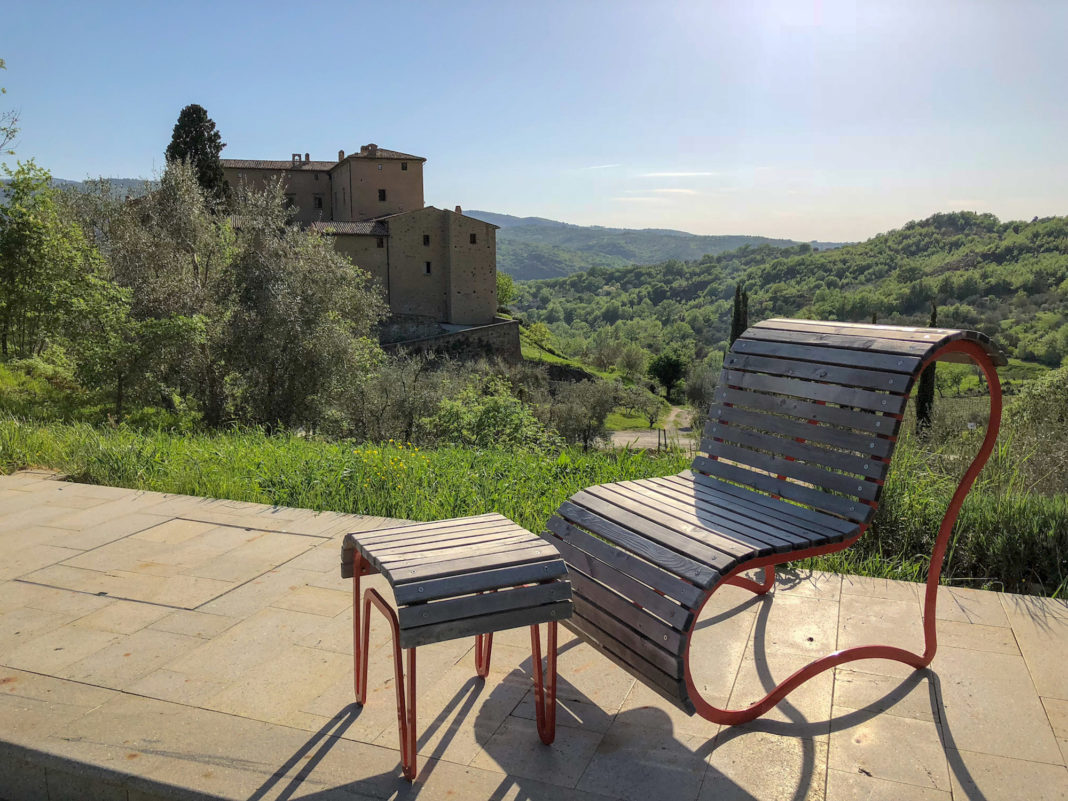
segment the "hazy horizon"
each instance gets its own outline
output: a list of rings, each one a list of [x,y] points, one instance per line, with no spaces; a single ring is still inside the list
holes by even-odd
[[[188,102],[204,105],[228,144],[223,157],[285,159],[295,151],[328,160],[368,142],[426,157],[426,203],[619,228],[667,228],[699,234],[744,234],[809,241],[857,241],[940,211],[972,210],[1020,220],[1068,213],[1068,167],[1060,153],[1068,136],[1068,117],[1058,76],[1068,73],[1068,5],[1049,2],[769,2],[746,4],[581,3],[495,4],[459,1],[447,4],[394,3],[384,16],[377,5],[186,4],[177,18],[172,7],[135,4],[69,6],[45,2],[15,6],[4,14],[0,109],[18,109],[21,117],[16,159],[33,158],[59,178],[151,176],[158,171],[178,113]]]

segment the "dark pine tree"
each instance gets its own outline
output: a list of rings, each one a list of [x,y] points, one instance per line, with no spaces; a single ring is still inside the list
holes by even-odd
[[[923,434],[930,429],[932,418],[932,411],[934,402],[936,378],[936,366],[933,362],[921,373],[916,390],[916,433]],[[932,302],[932,307],[929,327],[937,327],[937,306]]]
[[[172,139],[166,150],[166,161],[186,160],[191,164],[196,173],[199,184],[209,196],[223,202],[228,196],[229,188],[224,176],[220,158],[221,150],[226,146],[212,121],[203,107],[197,104],[191,104],[182,109],[173,130]]]
[[[749,326],[748,321],[748,294],[744,290],[740,283],[736,288],[735,292],[730,334],[729,345],[733,345],[736,339],[742,335]]]

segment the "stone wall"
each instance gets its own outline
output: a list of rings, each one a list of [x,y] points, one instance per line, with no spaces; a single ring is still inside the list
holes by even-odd
[[[512,363],[517,363],[522,360],[518,321],[497,318],[497,322],[488,325],[471,327],[463,330],[432,337],[397,342],[382,346],[387,352],[396,353],[399,349],[411,352],[436,352],[462,359],[487,358],[496,358]]]

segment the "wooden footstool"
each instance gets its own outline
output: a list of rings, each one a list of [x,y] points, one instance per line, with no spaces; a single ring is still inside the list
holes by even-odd
[[[566,567],[557,549],[499,514],[486,515],[410,525],[345,535],[342,548],[341,575],[353,579],[354,688],[358,705],[366,703],[370,612],[372,604],[382,612],[392,626],[401,757],[405,778],[414,780],[416,773],[416,646],[474,635],[477,675],[488,676],[493,632],[530,625],[537,725],[541,741],[550,745],[555,734],[557,623],[572,614],[572,595]],[[361,575],[384,574],[393,591],[397,612],[371,587],[363,597],[362,627],[359,611]],[[548,622],[547,664],[543,681],[539,623]],[[407,650],[407,686],[404,681],[401,649]]]

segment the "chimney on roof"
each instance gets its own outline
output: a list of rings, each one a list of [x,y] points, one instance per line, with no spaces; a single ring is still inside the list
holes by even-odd
[[[292,153],[292,164],[301,164],[301,153]]]
[[[338,160],[339,162],[344,160],[345,156],[345,151],[343,150],[339,150],[338,153]]]
[[[360,152],[360,156],[369,156],[374,157],[377,153],[378,148],[377,144],[373,143],[369,143],[362,146]]]
[[[305,163],[310,162],[310,154],[306,153],[305,153],[304,158]]]
[[[455,208],[455,213],[460,214],[462,214],[462,209],[460,205],[456,205]]]

